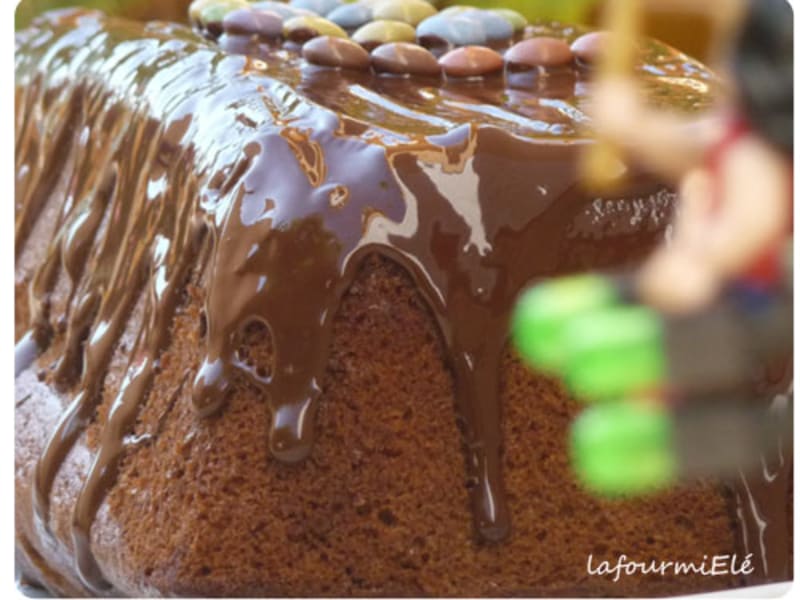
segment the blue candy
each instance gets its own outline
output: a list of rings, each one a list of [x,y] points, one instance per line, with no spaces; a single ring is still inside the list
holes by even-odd
[[[372,20],[373,14],[372,10],[369,6],[359,3],[352,3],[339,6],[325,16],[327,19],[346,29],[354,29],[360,27],[368,22]]]
[[[480,23],[483,27],[488,40],[505,40],[511,38],[514,32],[513,25],[506,19],[499,15],[486,10],[474,9],[470,9],[456,13],[456,16],[474,20]]]
[[[310,15],[315,14],[311,11],[295,7],[285,3],[271,0],[264,0],[252,3],[251,8],[258,10],[269,11],[278,14],[284,21],[297,16]]]
[[[341,0],[291,0],[290,6],[301,9],[309,10],[320,16],[325,16],[335,9],[341,6]]]
[[[417,28],[417,38],[433,37],[442,39],[455,46],[482,45],[486,43],[487,39],[486,30],[480,21],[462,16],[463,12],[457,12],[444,15],[438,14],[422,21]]]

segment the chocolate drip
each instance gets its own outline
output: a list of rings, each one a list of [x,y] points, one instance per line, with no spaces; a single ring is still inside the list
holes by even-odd
[[[35,222],[38,218],[63,173],[68,172],[72,153],[70,149],[71,143],[76,137],[76,130],[80,116],[80,94],[75,94],[66,102],[53,102],[55,108],[46,112],[47,116],[40,125],[40,130],[32,115],[23,125],[17,133],[16,164],[16,188],[20,196],[16,204],[15,251],[17,255],[26,242]],[[43,131],[47,131],[54,141],[44,140],[40,137]],[[20,101],[27,104],[36,101],[29,97],[23,97]],[[29,94],[36,92],[36,85],[30,89]]]
[[[46,591],[55,596],[68,597],[76,597],[82,595],[82,590],[73,585],[54,568],[49,563],[46,558],[41,555],[24,535],[17,535],[16,542],[15,560],[21,568],[18,585],[26,583],[37,589],[46,586]],[[46,593],[40,595],[45,598]]]
[[[92,419],[99,401],[104,376],[114,348],[148,275],[146,260],[148,236],[152,239],[151,210],[145,182],[140,176],[143,164],[149,164],[157,147],[152,134],[157,125],[152,121],[145,120],[142,127],[131,129],[125,141],[133,145],[127,148],[132,169],[124,172],[139,180],[119,182],[122,193],[114,195],[109,202],[88,202],[89,208],[97,212],[110,211],[112,215],[94,253],[92,268],[83,287],[85,296],[76,298],[77,305],[68,324],[67,353],[76,336],[73,332],[90,332],[84,353],[80,389],[51,437],[35,470],[35,484],[33,488],[34,513],[43,528],[47,528],[50,490],[60,467],[75,442]],[[71,243],[89,246],[90,240],[82,240],[76,231]],[[69,371],[70,365],[62,361],[57,371],[57,376]],[[95,229],[82,232],[93,236]],[[76,147],[76,160],[82,155]],[[61,256],[61,252],[54,252],[53,256]],[[139,152],[129,152],[133,147]],[[149,145],[141,145],[144,139]],[[97,214],[92,220],[99,221]]]
[[[114,481],[138,412],[147,401],[189,270],[205,273],[206,354],[195,375],[191,398],[200,418],[223,409],[235,375],[242,374],[263,391],[270,412],[269,447],[275,459],[295,463],[313,451],[315,413],[328,360],[331,326],[341,300],[367,254],[379,253],[402,265],[412,276],[438,324],[454,378],[455,408],[463,436],[468,487],[478,535],[486,541],[500,541],[512,530],[503,484],[499,368],[510,311],[519,292],[533,280],[589,268],[620,265],[642,255],[658,239],[673,195],[661,185],[636,172],[618,198],[594,199],[579,187],[575,166],[581,146],[586,73],[580,70],[548,79],[429,83],[307,67],[294,53],[232,36],[222,42],[254,56],[226,55],[183,28],[153,24],[145,28],[82,11],[54,13],[18,36],[18,117],[17,170],[22,194],[17,216],[18,253],[26,251],[31,225],[57,187],[63,195],[57,231],[31,285],[33,332],[21,342],[19,369],[29,362],[31,350],[44,351],[54,336],[48,303],[60,276],[69,282],[65,332],[55,377],[64,389],[77,389],[35,468],[33,492],[35,547],[48,546],[49,496],[62,463],[95,416],[110,362],[140,298],[145,306],[123,381],[100,428],[99,446],[74,508],[71,533],[77,573],[86,589],[101,594],[115,591],[92,553],[92,523]],[[709,102],[708,73],[682,55],[655,43],[648,55],[648,85],[660,100],[678,91],[697,108]],[[269,329],[273,363],[263,372],[240,361],[235,350],[242,331],[255,321]],[[53,128],[59,114],[65,124],[58,135],[39,140],[39,126]],[[43,172],[54,169],[73,179],[67,184]]]
[[[40,217],[51,195],[65,175],[72,171],[74,153],[66,149],[73,147],[78,134],[77,127],[80,122],[81,106],[80,94],[75,94],[59,105],[45,118],[40,131],[31,118],[21,129],[16,158],[18,199],[16,209],[15,242],[15,253],[19,254],[27,241],[35,221]],[[49,295],[56,283],[62,264],[61,227],[69,214],[71,204],[66,201],[53,225],[53,236],[44,259],[34,272],[31,280],[29,301],[31,318],[29,336],[38,352],[48,347],[53,334],[53,327],[50,321],[50,308]]]
[[[774,443],[777,451],[774,456],[762,457],[762,471],[754,473],[741,473],[734,491],[737,515],[741,523],[740,546],[743,555],[752,554],[753,572],[745,578],[750,583],[787,581],[790,577],[790,567],[789,554],[791,542],[788,516],[792,507],[787,502],[790,486],[789,479],[792,467],[791,442],[777,438]],[[774,411],[783,418],[792,420],[790,405],[793,393],[791,389],[784,394],[778,394],[769,402],[769,410]]]
[[[99,450],[90,468],[74,509],[72,539],[77,558],[78,575],[93,591],[103,591],[110,588],[92,554],[90,536],[92,523],[104,497],[116,477],[118,463],[126,446],[125,439],[146,397],[158,365],[158,357],[164,347],[186,277],[199,248],[205,229],[201,223],[196,223],[187,215],[180,213],[170,225],[172,236],[153,240],[153,273],[148,292],[148,304],[141,336],[131,354],[132,358],[120,390],[111,407],[103,433]],[[165,198],[165,202],[186,211],[191,204],[179,198]],[[186,192],[186,187],[176,186],[173,193],[178,197]],[[174,245],[168,242],[170,238],[176,241]]]

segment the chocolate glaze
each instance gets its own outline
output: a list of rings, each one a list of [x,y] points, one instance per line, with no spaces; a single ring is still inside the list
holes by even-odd
[[[754,571],[748,580],[762,582],[786,581],[791,578],[791,562],[789,558],[792,542],[787,501],[791,487],[791,476],[793,461],[793,436],[788,439],[776,439],[773,453],[761,456],[761,472],[751,473],[740,472],[734,491],[736,514],[740,524],[740,543],[744,553],[753,553]],[[767,406],[778,418],[792,420],[793,384],[791,380],[791,367],[787,365],[783,380],[766,386],[772,389],[762,390],[760,395],[768,398]]]
[[[114,479],[134,420],[147,397],[189,270],[206,271],[206,357],[194,376],[192,398],[199,418],[223,410],[234,370],[243,373],[263,391],[271,410],[270,449],[276,460],[299,462],[312,451],[316,407],[327,362],[332,319],[364,256],[377,253],[396,261],[410,273],[438,323],[454,374],[457,411],[466,453],[466,482],[480,539],[493,543],[508,536],[511,526],[500,469],[502,408],[498,400],[499,359],[506,342],[508,317],[519,291],[537,279],[588,268],[623,264],[652,247],[668,221],[674,195],[659,183],[633,171],[619,197],[595,198],[579,185],[576,158],[585,142],[583,108],[589,71],[578,69],[499,75],[476,81],[415,80],[309,66],[294,52],[235,35],[220,38],[224,53],[183,27],[164,24],[134,25],[89,11],[53,12],[17,36],[17,254],[23,251],[52,192],[67,188],[47,253],[30,282],[31,329],[18,346],[18,371],[47,349],[57,328],[65,327],[63,353],[53,375],[61,389],[79,389],[65,410],[34,472],[32,540],[18,533],[22,564],[41,565],[36,548],[59,547],[74,555],[75,569],[88,592],[115,593],[91,552],[91,525]],[[71,541],[58,540],[49,530],[49,497],[60,466],[95,414],[110,359],[134,308],[142,300],[145,314],[130,355],[127,375],[105,421],[98,448],[74,508]],[[701,109],[709,103],[711,75],[688,58],[653,41],[639,66],[655,101]],[[769,526],[764,544],[753,545],[753,522],[785,512],[785,495],[756,493],[761,483],[747,479],[753,501],[739,510],[745,546],[773,573],[786,574],[787,531]],[[268,371],[257,371],[236,356],[238,334],[253,321],[265,324],[271,335],[275,359]],[[72,285],[64,315],[50,315],[49,297],[62,270]],[[38,566],[36,575],[52,590],[66,590],[57,572]],[[578,30],[540,25],[530,29],[572,41]]]

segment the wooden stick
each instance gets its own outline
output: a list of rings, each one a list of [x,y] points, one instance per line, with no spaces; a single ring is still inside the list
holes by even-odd
[[[598,81],[615,77],[630,75],[635,62],[635,53],[641,25],[641,9],[640,0],[608,0],[604,17],[605,27],[611,34],[598,67]],[[583,177],[586,184],[593,189],[604,190],[611,188],[618,182],[622,160],[621,152],[612,142],[598,137],[595,143],[590,146],[584,154],[582,167]]]

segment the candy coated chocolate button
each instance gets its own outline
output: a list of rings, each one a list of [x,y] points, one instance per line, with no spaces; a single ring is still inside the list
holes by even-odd
[[[369,22],[373,17],[373,13],[371,8],[362,2],[341,5],[326,15],[329,20],[344,28],[351,29],[359,27]]]
[[[500,16],[508,21],[512,26],[515,32],[523,30],[527,24],[527,19],[520,13],[514,10],[502,8],[498,8],[496,9],[489,9],[489,11]]]
[[[591,64],[597,62],[602,54],[607,44],[610,32],[594,32],[586,34],[576,39],[571,45],[571,49],[575,56],[582,62]]]
[[[260,10],[274,12],[280,16],[285,21],[291,18],[299,16],[315,16],[313,12],[308,10],[292,6],[285,3],[272,0],[264,0],[252,3],[250,6],[255,9]]]
[[[445,15],[439,14],[422,21],[417,28],[417,37],[423,42],[430,42],[441,40],[455,46],[477,45],[485,44],[487,40],[486,31],[480,22],[463,16],[463,10]]]
[[[513,66],[528,67],[553,67],[566,65],[571,63],[573,59],[573,54],[567,43],[561,39],[549,37],[537,37],[520,42],[511,47],[505,54],[505,61]]]
[[[426,49],[415,44],[403,42],[395,42],[382,45],[374,49],[371,54],[373,68],[378,72],[397,74],[408,74],[426,76],[440,76],[441,68],[433,54]]]
[[[425,19],[436,14],[436,9],[430,4],[424,0],[385,0],[375,4],[373,8],[374,18],[388,20],[401,21],[409,24],[415,26]]]
[[[202,10],[207,6],[213,4],[217,2],[217,0],[194,0],[189,7],[189,14],[191,22],[198,22],[200,19],[200,14]]]
[[[302,49],[303,57],[312,64],[350,69],[366,70],[370,64],[369,54],[358,44],[348,39],[328,36],[319,36],[305,43]]]
[[[341,0],[291,0],[290,5],[291,6],[296,8],[308,10],[320,16],[324,16],[341,5]]]
[[[465,18],[478,22],[483,28],[485,32],[487,40],[505,40],[513,37],[514,29],[511,23],[506,19],[499,15],[487,10],[469,9],[460,13],[459,16]]]
[[[203,5],[199,12],[199,21],[205,25],[222,23],[224,17],[229,13],[237,9],[248,8],[248,3],[244,0],[217,0]]]
[[[358,29],[352,36],[353,40],[363,45],[372,46],[376,46],[385,43],[397,41],[403,41],[410,42],[416,40],[416,33],[414,28],[406,23],[396,21],[378,20],[367,24]]]
[[[489,74],[501,70],[504,64],[502,56],[492,49],[481,46],[467,46],[450,51],[439,59],[439,63],[443,69],[446,75],[453,77],[471,77]]]
[[[301,16],[294,17],[284,22],[283,30],[285,37],[295,42],[301,43],[320,35],[325,35],[346,38],[347,34],[337,25],[323,18],[314,16]]]
[[[226,15],[223,20],[223,30],[228,34],[251,35],[256,35],[263,38],[274,38],[282,35],[283,25],[283,21],[277,13],[250,9],[248,8],[234,10]]]
[[[439,12],[439,15],[444,16],[449,16],[457,14],[462,13],[473,8],[473,7],[461,5],[450,6],[445,8]]]

